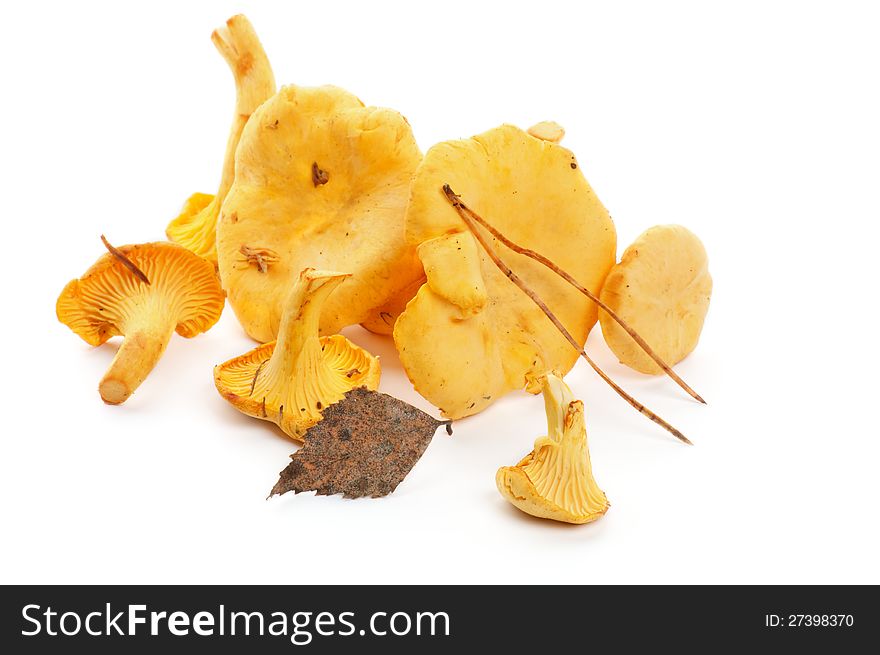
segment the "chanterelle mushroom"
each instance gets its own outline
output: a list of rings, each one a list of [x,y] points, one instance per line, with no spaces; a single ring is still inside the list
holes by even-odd
[[[597,485],[593,477],[585,429],[583,403],[575,399],[569,387],[556,375],[548,374],[543,384],[543,390],[548,426],[548,434],[537,439],[531,452],[515,466],[500,468],[496,475],[496,483],[501,495],[519,509],[534,516],[570,523],[581,524],[596,520],[606,512],[609,506],[605,493]]]
[[[332,334],[346,326],[376,319],[386,308],[423,274],[413,246],[406,243],[403,218],[411,179],[421,157],[409,124],[397,111],[365,106],[356,96],[333,86],[310,88],[287,86],[264,103],[246,125],[237,151],[235,180],[223,206],[217,229],[218,263],[221,279],[237,317],[249,335],[262,343],[277,337],[285,295],[303,268],[350,271],[351,279],[328,299],[321,318],[321,334]],[[265,270],[256,265],[242,265],[241,248],[270,251],[275,258]]]
[[[101,345],[113,336],[124,335],[124,340],[99,386],[100,396],[109,404],[122,404],[139,386],[158,362],[174,332],[188,338],[206,331],[218,321],[224,305],[224,296],[211,263],[180,246],[171,243],[157,242],[113,248],[99,259],[81,278],[69,281],[56,302],[57,318],[92,346]]]
[[[712,279],[709,273],[707,255],[702,243],[691,231],[679,225],[660,225],[646,230],[624,252],[620,261],[607,276],[601,294],[601,300],[621,317],[652,346],[655,352],[670,365],[674,365],[690,354],[697,345],[709,306],[712,289]],[[648,374],[660,374],[662,370],[605,311],[600,311],[600,322],[606,343],[622,363],[637,371]]]
[[[596,295],[616,256],[616,235],[612,221],[581,172],[572,153],[560,145],[530,135],[508,124],[470,139],[442,143],[431,147],[417,171],[406,216],[406,230],[411,243],[416,244],[428,280],[402,313],[395,326],[394,337],[404,368],[418,392],[453,419],[479,412],[501,396],[515,389],[539,390],[536,381],[552,370],[567,372],[579,356],[537,305],[493,263],[466,225],[443,188],[450,189],[510,240],[548,257]],[[554,273],[533,260],[503,248],[490,234],[485,235],[508,265],[546,303],[581,346],[597,317],[596,306]]]
[[[327,298],[349,274],[304,269],[300,274],[285,303],[278,339],[215,367],[214,374],[216,387],[222,396],[239,411],[253,417],[274,422],[291,438],[300,439],[307,429],[320,420],[322,409],[341,400],[346,392],[358,387],[378,389],[380,369],[379,360],[341,335],[319,337],[318,331],[321,312]]]
[[[269,61],[251,24],[244,15],[236,15],[228,20],[225,27],[219,28],[212,33],[212,41],[229,66],[234,76],[236,88],[236,100],[235,113],[227,144],[220,184],[216,195],[196,193],[188,199],[178,217],[171,221],[165,231],[169,239],[216,263],[216,225],[222,203],[233,181],[234,173],[234,155],[243,129],[249,117],[264,101],[275,93],[276,87]]]

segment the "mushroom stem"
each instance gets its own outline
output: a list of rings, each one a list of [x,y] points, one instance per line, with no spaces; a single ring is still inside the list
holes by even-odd
[[[565,419],[570,405],[575,399],[569,387],[557,375],[546,375],[543,384],[543,394],[545,405],[545,413],[547,418],[548,428],[547,436],[555,442],[561,441],[565,427]]]
[[[234,178],[234,156],[242,131],[250,116],[265,100],[273,95],[276,91],[274,76],[267,57],[252,25],[244,15],[236,15],[228,20],[226,26],[217,29],[211,34],[212,41],[229,66],[234,76],[236,88],[236,101],[235,114],[227,144],[220,187],[216,196],[222,200],[226,196]]]
[[[109,368],[99,384],[99,392],[105,403],[116,405],[125,402],[146,378],[164,353],[176,326],[172,323],[156,327],[152,326],[134,330],[126,335]]]
[[[303,355],[312,355],[317,359],[320,354],[319,326],[322,306],[327,297],[349,274],[316,271],[306,269],[301,276],[300,282],[294,286],[287,299],[280,323],[276,345],[268,365],[276,375],[280,374],[288,378],[299,370],[298,362]]]

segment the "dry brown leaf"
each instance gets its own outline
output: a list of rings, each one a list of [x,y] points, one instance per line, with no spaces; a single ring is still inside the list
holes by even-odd
[[[421,457],[439,426],[446,425],[447,433],[451,434],[451,421],[441,421],[402,401],[385,394],[359,387],[347,393],[343,400],[324,409],[322,420],[305,432],[303,447],[291,456],[292,461],[282,472],[270,495],[279,495],[288,492],[316,491],[318,495],[342,494],[345,498],[380,497],[392,493]]]

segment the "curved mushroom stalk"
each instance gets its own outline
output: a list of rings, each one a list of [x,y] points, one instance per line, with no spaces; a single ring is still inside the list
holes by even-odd
[[[250,116],[266,100],[275,94],[276,88],[274,77],[269,61],[253,27],[244,15],[236,15],[228,20],[226,26],[216,29],[211,36],[212,42],[225,60],[233,74],[236,87],[236,100],[235,113],[227,144],[221,181],[217,196],[223,200],[231,186],[234,176],[234,155],[243,129]]]
[[[100,396],[109,404],[124,403],[147,377],[163,354],[174,331],[187,338],[208,330],[217,322],[223,309],[225,298],[211,263],[180,246],[168,243],[151,243],[114,248],[105,242],[110,252],[101,257],[83,276],[68,283],[59,297],[56,306],[57,317],[90,345],[98,346],[117,334],[126,337],[99,385]]]
[[[277,340],[266,344],[215,368],[215,383],[220,394],[237,409],[250,416],[274,422],[293,439],[300,439],[307,429],[322,419],[322,409],[343,399],[346,392],[361,386],[374,390],[378,388],[380,369],[378,359],[340,335],[319,337],[319,328],[323,304],[332,293],[350,274],[304,269],[292,289],[284,306]]]
[[[234,155],[243,130],[250,116],[263,102],[274,94],[276,89],[274,77],[269,61],[251,24],[244,15],[236,15],[227,21],[226,26],[219,28],[212,33],[212,41],[231,69],[236,84],[236,103],[235,112],[227,143],[220,183],[216,195],[196,193],[187,200],[179,216],[169,223],[166,232],[169,239],[210,260],[217,266],[215,229],[221,206],[232,184],[234,177]]]
[[[535,516],[564,522],[580,524],[594,521],[607,511],[609,504],[605,495],[593,478],[585,428],[583,403],[575,399],[567,385],[557,376],[548,373],[544,381],[543,389],[549,434],[535,440],[534,450],[515,466],[500,468],[496,475],[496,483],[501,494],[518,509]]]

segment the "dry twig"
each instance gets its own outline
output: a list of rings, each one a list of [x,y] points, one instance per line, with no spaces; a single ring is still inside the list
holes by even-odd
[[[150,282],[145,273],[139,268],[125,255],[118,249],[111,245],[103,234],[100,237],[102,242],[109,252],[116,258],[142,282],[149,286]]]

